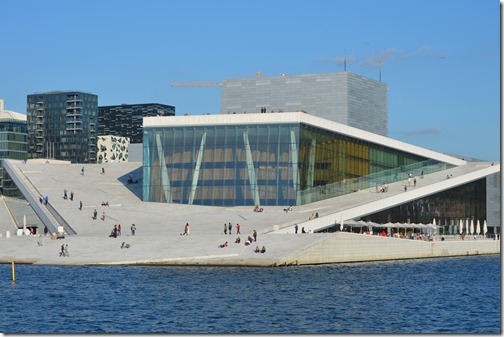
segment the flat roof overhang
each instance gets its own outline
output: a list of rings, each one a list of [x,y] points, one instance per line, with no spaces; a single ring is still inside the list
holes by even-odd
[[[211,115],[173,116],[165,116],[143,117],[143,129],[166,127],[174,128],[175,127],[241,125],[280,124],[291,124],[295,123],[304,124],[365,141],[424,157],[457,166],[466,165],[466,161],[458,158],[406,143],[346,125],[315,116],[302,112],[284,112],[280,113],[221,114]]]

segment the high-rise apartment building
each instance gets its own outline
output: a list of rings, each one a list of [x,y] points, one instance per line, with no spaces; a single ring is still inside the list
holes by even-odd
[[[4,109],[4,100],[0,98],[0,193],[9,196],[15,196],[19,195],[19,191],[8,175],[3,169],[1,163],[3,159],[18,159],[23,160],[27,158],[27,132],[26,115]]]
[[[52,158],[60,160],[68,160],[74,163],[96,163],[96,157],[98,95],[76,91],[54,91],[45,93],[27,95],[27,116],[28,138],[28,158]]]
[[[98,135],[110,135],[120,137],[126,137],[130,138],[130,143],[143,143],[143,117],[156,116],[175,116],[175,107],[173,106],[156,103],[147,103],[145,104],[127,104],[108,106],[102,106],[98,107]]]

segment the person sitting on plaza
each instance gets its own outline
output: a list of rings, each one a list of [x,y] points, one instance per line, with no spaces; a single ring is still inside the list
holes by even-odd
[[[246,246],[251,245],[251,242],[248,238],[245,242],[245,244]]]
[[[218,246],[219,248],[223,248],[228,247],[228,242],[227,241],[223,244]]]
[[[260,252],[263,253],[267,252],[266,251],[266,250],[265,246],[263,246]]]
[[[240,237],[237,237],[235,241],[235,243],[240,243],[241,241]]]
[[[254,252],[257,253],[261,252],[260,251],[259,245],[258,247],[257,245]]]
[[[291,204],[289,207],[284,209],[284,210],[287,214],[288,212],[293,210],[293,206]]]
[[[258,212],[259,211],[259,207],[257,204],[254,208],[254,212]]]

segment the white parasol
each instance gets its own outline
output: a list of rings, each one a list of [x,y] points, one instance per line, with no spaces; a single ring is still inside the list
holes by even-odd
[[[486,235],[487,231],[487,224],[486,220],[484,220],[483,229],[483,234]]]
[[[476,234],[479,235],[481,231],[479,218],[477,221],[476,232]]]
[[[463,232],[464,224],[463,226],[463,221],[461,218],[459,221],[459,227],[460,225],[459,232],[461,235]]]
[[[470,234],[472,235],[474,232],[474,223],[473,219],[471,219],[470,226]]]
[[[27,226],[26,219],[26,215],[24,215],[23,218],[23,235],[28,235],[27,232]]]

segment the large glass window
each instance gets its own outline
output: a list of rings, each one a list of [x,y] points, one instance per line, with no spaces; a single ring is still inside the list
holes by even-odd
[[[446,164],[440,163],[418,156],[303,124],[273,124],[269,125],[242,125],[150,128],[144,131],[144,200],[152,201],[227,206],[250,205],[300,205],[371,187],[378,183],[388,183],[406,178],[409,171],[424,169],[426,173],[446,168]]]

